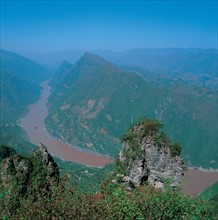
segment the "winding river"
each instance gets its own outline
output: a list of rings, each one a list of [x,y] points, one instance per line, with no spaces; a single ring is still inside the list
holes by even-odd
[[[21,124],[25,131],[28,136],[29,140],[33,143],[37,145],[43,143],[51,154],[56,156],[64,160],[84,164],[91,166],[102,167],[106,164],[112,162],[113,160],[105,156],[97,154],[90,152],[90,153],[71,146],[67,144],[61,142],[53,138],[47,133],[44,121],[47,115],[47,110],[46,103],[52,89],[48,86],[48,81],[44,81],[41,85],[42,89],[41,95],[39,100],[35,103],[28,106],[29,113],[21,120]]]
[[[105,156],[89,152],[84,151],[61,142],[53,138],[47,133],[44,121],[47,115],[47,110],[46,103],[51,91],[50,87],[48,85],[48,81],[46,81],[41,84],[42,88],[40,99],[35,103],[28,106],[29,111],[27,115],[21,120],[21,124],[25,131],[28,136],[29,140],[38,146],[40,142],[47,146],[48,150],[51,154],[56,156],[64,160],[97,167],[103,167],[104,165],[113,161],[112,159]],[[218,180],[218,173],[214,171],[204,171],[199,169],[190,168],[189,167],[185,173],[182,192],[185,194],[193,196],[196,196],[206,188],[214,183]]]

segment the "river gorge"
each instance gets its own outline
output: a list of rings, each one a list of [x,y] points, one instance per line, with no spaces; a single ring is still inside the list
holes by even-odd
[[[50,95],[51,89],[48,85],[48,81],[46,81],[41,84],[42,90],[40,98],[37,102],[30,105],[28,107],[29,112],[27,114],[21,121],[21,125],[24,129],[30,141],[34,144],[38,145],[42,143],[47,146],[48,149],[51,154],[62,159],[63,160],[70,161],[91,166],[99,167],[103,167],[104,165],[113,161],[111,158],[95,153],[82,150],[76,147],[71,146],[56,139],[50,136],[47,131],[44,121],[47,115],[47,105],[46,107],[47,100]],[[218,173],[212,170],[206,171],[200,169],[188,168],[185,172],[182,193],[193,196],[196,196],[206,188],[216,182],[218,177]]]

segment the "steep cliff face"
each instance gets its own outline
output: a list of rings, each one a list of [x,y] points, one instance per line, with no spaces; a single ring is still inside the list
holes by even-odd
[[[141,185],[147,181],[151,184],[158,188],[164,187],[165,180],[169,181],[171,186],[176,186],[180,184],[182,179],[183,173],[183,159],[179,156],[181,149],[179,144],[172,144],[163,132],[160,132],[161,125],[156,121],[151,120],[147,119],[143,119],[137,124],[131,128],[129,130],[126,135],[123,136],[123,145],[117,162],[119,175],[123,178],[120,182],[129,183],[130,181],[136,185]]]

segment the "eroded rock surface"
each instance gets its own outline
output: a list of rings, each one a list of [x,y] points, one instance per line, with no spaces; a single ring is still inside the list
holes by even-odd
[[[137,125],[133,126],[124,137],[122,149],[119,155],[118,162],[118,169],[120,173],[124,175],[123,181],[124,183],[132,181],[136,185],[141,185],[147,181],[149,183],[157,188],[163,188],[166,181],[173,187],[180,185],[182,178],[184,170],[184,164],[182,158],[178,155],[180,151],[177,144],[172,144],[166,137],[163,133],[159,131],[161,125],[157,121],[146,120],[140,121]]]

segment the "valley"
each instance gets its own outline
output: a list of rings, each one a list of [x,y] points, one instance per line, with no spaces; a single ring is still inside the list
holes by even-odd
[[[57,0],[43,1],[1,0],[0,5],[1,10],[0,35],[1,39],[0,44],[0,220],[66,220],[144,220],[218,220],[218,79],[217,16],[218,0],[174,1],[136,1],[132,0],[116,1],[65,1]]]
[[[90,166],[102,167],[106,164],[112,162],[110,158],[96,153],[85,151],[77,147],[71,146],[68,144],[63,143],[63,141],[55,139],[48,134],[44,122],[44,120],[47,115],[47,108],[46,106],[47,100],[50,94],[50,88],[48,85],[48,81],[46,81],[41,84],[42,90],[43,88],[40,98],[37,102],[28,106],[29,113],[21,120],[21,125],[24,129],[27,134],[30,141],[34,144],[38,145],[42,143],[46,145],[50,153],[64,160],[75,162],[80,164],[84,164]]]
[[[0,105],[1,103],[0,118],[1,121],[0,126],[0,144],[5,144],[13,146],[17,151],[18,153],[25,154],[30,153],[34,147],[26,138],[23,130],[19,125],[19,119],[25,115],[28,111],[27,106],[30,104],[35,102],[39,99],[41,91],[40,83],[52,77],[52,73],[42,66],[36,63],[31,60],[20,55],[9,51],[4,50],[0,50],[0,93]]]
[[[163,83],[157,84],[145,80],[140,76],[133,72],[125,71],[112,63],[94,54],[86,53],[68,70],[63,69],[62,73],[60,68],[54,78],[62,77],[60,81],[52,86],[52,93],[48,100],[48,114],[45,121],[49,134],[70,143],[95,152],[108,155],[112,157],[118,154],[120,147],[120,138],[131,125],[144,116],[156,119],[165,125],[164,131],[168,133],[172,139],[182,144],[182,155],[185,161],[188,166],[210,168],[217,168],[217,116],[217,92],[201,88],[179,83],[169,86]]]
[[[80,178],[84,176],[83,184],[84,188],[92,177],[93,189],[98,189],[96,184],[100,184],[100,179],[110,172],[111,168],[94,169],[90,167],[101,167],[113,161],[121,147],[120,137],[124,134],[128,127],[144,116],[155,118],[165,125],[163,130],[175,141],[179,141],[182,145],[182,155],[187,166],[190,167],[217,168],[217,153],[216,149],[217,137],[217,120],[216,116],[217,108],[217,97],[216,92],[207,88],[178,83],[170,84],[163,79],[159,81],[155,79],[148,80],[151,75],[146,75],[147,72],[137,68],[121,68],[93,54],[87,53],[75,64],[64,61],[54,76],[41,66],[17,54],[2,50],[1,75],[1,123],[1,143],[13,146],[20,154],[28,154],[40,143],[45,144],[51,154],[57,157],[57,162],[63,166],[61,170],[72,174],[72,179],[77,179],[76,185],[81,185]],[[203,190],[215,182],[217,177],[213,172],[190,168],[185,172],[184,193],[196,196]],[[162,78],[156,75],[151,77]],[[98,182],[94,177],[98,176]],[[192,187],[198,185],[197,189]]]
[[[107,164],[113,162],[113,159],[99,154],[94,153],[91,151],[88,152],[81,148],[72,146],[68,143],[63,143],[64,140],[59,140],[49,135],[45,126],[44,120],[47,115],[47,105],[46,107],[47,100],[50,95],[51,89],[48,85],[49,81],[45,81],[41,84],[42,90],[40,98],[37,102],[28,106],[29,113],[21,120],[21,125],[24,129],[30,141],[34,144],[38,145],[41,143],[45,144],[51,154],[65,161],[69,161],[85,165],[87,166],[102,167]],[[197,196],[205,189],[217,181],[218,175],[217,171],[206,171],[199,169],[188,168],[185,172],[182,191],[184,194],[192,196]],[[89,171],[82,171],[85,172]]]

